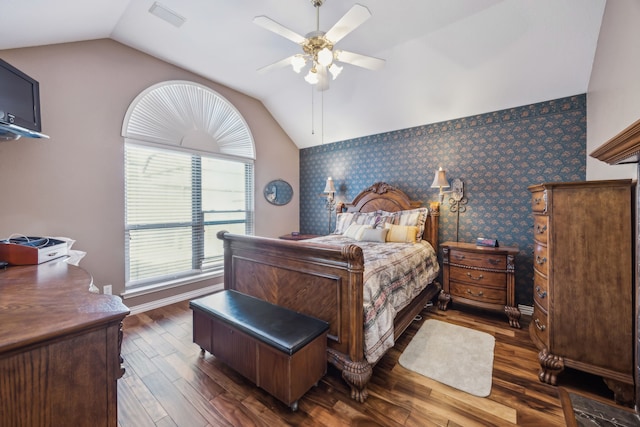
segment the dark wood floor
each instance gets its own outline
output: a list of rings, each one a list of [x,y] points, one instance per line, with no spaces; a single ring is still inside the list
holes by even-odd
[[[126,373],[118,382],[119,425],[123,427],[174,426],[373,426],[565,426],[557,388],[538,382],[537,351],[529,339],[527,318],[523,319],[523,330],[510,329],[504,316],[451,309],[444,313],[431,307],[423,310],[422,319],[414,322],[396,344],[375,367],[367,401],[363,405],[350,399],[349,390],[337,370],[331,367],[321,382],[300,400],[299,410],[295,412],[229,369],[208,353],[202,357],[198,346],[192,343],[191,312],[186,301],[125,318],[122,355],[125,361]],[[496,340],[492,390],[489,397],[480,399],[407,370],[397,363],[399,356],[427,317],[468,327],[492,334]],[[559,382],[566,388],[613,402],[612,396],[600,379],[574,371],[562,373]]]

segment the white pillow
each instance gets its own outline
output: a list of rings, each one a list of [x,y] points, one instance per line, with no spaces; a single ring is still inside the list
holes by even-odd
[[[356,240],[363,241],[374,242],[385,243],[387,234],[389,230],[387,229],[375,228],[370,229],[366,229],[362,232],[360,237]]]
[[[344,236],[347,237],[357,240],[361,240],[360,239],[365,230],[370,229],[373,227],[371,225],[351,224],[344,233]]]

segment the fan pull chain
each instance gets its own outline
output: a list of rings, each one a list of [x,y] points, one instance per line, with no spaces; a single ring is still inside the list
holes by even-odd
[[[323,146],[324,142],[324,91],[322,91],[321,94],[321,143]]]
[[[311,134],[314,135],[315,135],[315,127],[314,122],[315,124],[314,115],[314,98],[313,94],[314,94],[313,90],[313,86],[311,86]]]

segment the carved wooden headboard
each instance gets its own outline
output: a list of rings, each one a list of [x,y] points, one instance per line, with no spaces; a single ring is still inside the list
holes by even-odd
[[[351,203],[337,203],[336,212],[373,212],[379,210],[390,212],[394,212],[402,210],[414,209],[422,206],[422,201],[413,201],[401,190],[393,186],[383,182],[377,182],[365,189],[356,196]],[[429,215],[425,224],[425,229],[423,235],[423,239],[429,242],[437,252],[438,250],[439,202],[433,202],[428,205]]]

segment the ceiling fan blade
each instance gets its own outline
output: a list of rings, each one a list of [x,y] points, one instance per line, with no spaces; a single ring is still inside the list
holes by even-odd
[[[292,65],[291,64],[292,59],[295,55],[288,57],[276,62],[266,66],[262,67],[257,70],[258,73],[263,74],[274,69],[282,68],[288,66]]]
[[[335,44],[371,17],[370,11],[364,6],[356,4],[325,34],[326,38]]]
[[[302,36],[291,30],[287,28],[275,21],[265,16],[258,16],[254,18],[253,22],[258,25],[281,36],[286,38],[298,44],[302,44],[306,39]]]
[[[336,61],[347,63],[356,66],[371,70],[378,70],[384,67],[386,61],[382,59],[377,58],[363,55],[351,52],[339,50],[334,52]]]

